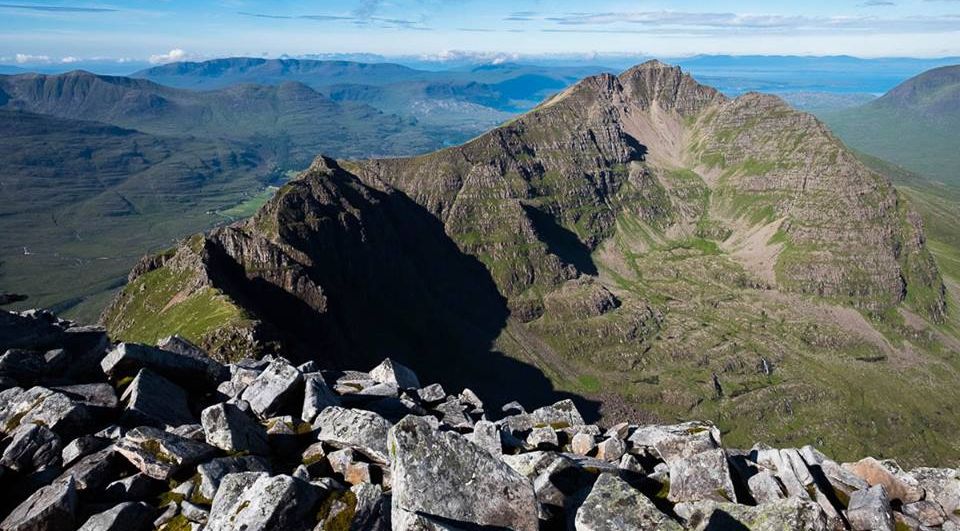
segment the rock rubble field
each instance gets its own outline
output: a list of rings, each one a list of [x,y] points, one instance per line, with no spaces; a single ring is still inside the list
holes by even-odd
[[[571,399],[530,410],[515,402],[493,412],[469,389],[453,391],[421,381],[412,370],[388,358],[369,371],[320,369],[314,361],[297,366],[279,356],[222,365],[185,340],[173,336],[153,346],[128,343],[112,344],[102,328],[77,326],[42,311],[0,312],[0,486],[0,530],[119,530],[431,530],[544,529],[609,530],[654,529],[960,530],[960,476],[957,469],[919,468],[905,472],[894,461],[869,458],[839,464],[812,447],[776,449],[760,444],[748,449],[724,448],[716,426],[697,421],[671,425],[616,424],[605,429],[585,422]]]

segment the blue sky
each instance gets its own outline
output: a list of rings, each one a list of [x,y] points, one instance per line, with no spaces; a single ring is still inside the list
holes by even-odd
[[[890,56],[932,57],[960,55],[960,0],[814,0],[783,2],[759,1],[728,2],[683,0],[585,1],[557,0],[354,0],[288,1],[223,0],[213,1],[153,0],[112,1],[0,0],[0,62],[8,64],[65,63],[95,59],[162,62],[238,55],[267,56],[361,52],[385,55],[412,55],[442,58],[472,55],[509,58],[513,55],[619,53],[672,57],[699,54],[758,54]]]

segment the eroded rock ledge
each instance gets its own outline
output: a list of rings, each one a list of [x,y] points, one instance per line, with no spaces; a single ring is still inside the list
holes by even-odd
[[[282,356],[223,365],[179,337],[168,338],[157,345],[111,344],[102,329],[75,326],[43,312],[3,313],[0,347],[0,466],[2,530],[351,529],[355,530],[548,529],[607,530],[636,529],[927,529],[960,530],[960,473],[955,469],[921,468],[905,472],[894,462],[868,459],[838,464],[812,447],[778,449],[757,445],[747,451],[722,447],[719,429],[704,422],[641,426],[623,423],[605,429],[586,423],[570,400],[528,411],[514,402],[500,411],[487,411],[481,399],[468,389],[452,394],[437,384],[421,383],[413,371],[388,359],[370,371],[324,371],[310,363],[294,366]]]

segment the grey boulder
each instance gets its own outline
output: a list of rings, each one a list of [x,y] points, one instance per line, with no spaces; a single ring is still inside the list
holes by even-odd
[[[159,427],[169,426],[174,427],[195,422],[188,405],[188,395],[182,388],[153,371],[149,369],[141,369],[126,389],[120,399],[127,403],[124,415],[131,424],[149,425]]]
[[[886,490],[883,485],[878,484],[868,489],[855,492],[850,499],[846,514],[851,527],[855,531],[894,531],[894,519]]]
[[[184,468],[205,460],[215,454],[215,449],[207,444],[189,439],[151,427],[144,426],[129,431],[115,446],[117,451],[126,458],[143,473],[156,479],[167,480],[174,474]]]
[[[752,531],[781,531],[792,530],[815,531],[826,531],[830,529],[826,516],[819,505],[811,501],[789,498],[754,506],[750,506],[724,502],[708,501],[677,504],[674,509],[678,516],[685,520],[686,528],[694,531],[731,530],[748,529]]]
[[[125,502],[117,505],[112,508],[89,517],[78,531],[139,531],[152,529],[152,524],[156,510],[143,502]]]
[[[669,465],[670,488],[668,498],[674,502],[689,502],[705,500],[711,500],[721,502],[736,502],[736,498],[725,451],[721,449],[714,449],[705,451],[692,456],[673,460]]]
[[[12,434],[12,439],[4,450],[0,459],[0,464],[16,471],[23,472],[33,471],[51,466],[60,460],[61,440],[53,431],[40,424],[28,424],[19,426]]]
[[[240,529],[247,531],[262,531],[278,529],[299,529],[305,527],[306,522],[314,516],[311,511],[320,494],[320,489],[308,483],[285,475],[272,476],[263,473],[253,476],[245,475],[236,481],[231,480],[238,474],[227,475],[215,496],[205,529],[209,531],[229,531]]]
[[[312,423],[323,409],[330,406],[337,406],[341,405],[340,399],[325,381],[320,373],[310,373],[304,375],[304,400],[301,417],[304,422]]]
[[[453,432],[441,432],[434,429],[429,422],[419,417],[408,416],[389,430],[389,446],[391,450],[393,487],[392,506],[399,521],[403,512],[421,514],[475,525],[503,527],[523,531],[534,531],[538,529],[538,507],[531,482],[485,450],[470,443],[465,437]]]
[[[270,451],[266,431],[263,426],[235,404],[229,403],[220,403],[204,409],[201,413],[201,420],[204,436],[207,443],[228,452],[246,452],[257,455],[267,455]]]
[[[399,363],[387,358],[376,367],[369,372],[370,377],[374,380],[380,383],[393,384],[400,389],[416,389],[420,388],[420,383],[415,373],[407,367]]]
[[[78,502],[78,497],[74,482],[70,477],[61,481],[57,481],[36,491],[28,498],[14,509],[0,524],[0,528],[4,531],[73,531],[75,524],[76,513]]]
[[[284,360],[279,359],[270,363],[267,367],[241,394],[241,398],[249,403],[251,408],[256,415],[262,418],[270,417],[277,413],[290,397],[295,394],[302,381],[302,376],[299,370]]]
[[[313,427],[318,430],[318,440],[340,448],[351,448],[361,452],[371,459],[384,464],[390,462],[387,453],[387,436],[390,425],[389,421],[377,414],[369,411],[331,406],[322,410],[313,423]]]
[[[647,497],[613,474],[601,474],[597,479],[589,494],[577,511],[575,517],[575,530],[580,531],[615,531],[629,529],[657,529],[669,531],[680,531],[682,526],[657,509]]]
[[[199,493],[205,500],[213,500],[223,478],[230,474],[242,472],[271,472],[270,462],[265,459],[255,456],[233,456],[213,459],[198,466],[197,471],[200,480]]]

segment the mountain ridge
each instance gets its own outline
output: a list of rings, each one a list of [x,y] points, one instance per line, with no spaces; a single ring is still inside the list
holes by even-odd
[[[488,374],[492,382],[507,372],[487,368],[516,358],[539,368],[550,382],[529,392],[530,401],[544,401],[555,392],[577,392],[599,402],[601,413],[615,419],[629,411],[671,416],[705,413],[725,419],[734,438],[830,437],[837,452],[853,452],[886,437],[863,435],[869,424],[852,413],[848,395],[875,396],[874,378],[903,389],[949,356],[951,340],[933,331],[949,309],[941,277],[924,243],[922,225],[886,178],[864,167],[816,118],[792,110],[778,98],[753,93],[730,100],[675,68],[652,61],[620,74],[589,77],[525,114],[461,146],[411,158],[338,161],[321,157],[300,177],[284,186],[251,220],[194,239],[158,260],[147,260],[103,318],[117,338],[151,342],[177,328],[145,328],[145,317],[195,299],[198,285],[219,295],[211,309],[236,308],[247,316],[226,323],[242,332],[225,341],[212,328],[190,337],[218,356],[279,347],[336,366],[349,360],[374,359],[386,352],[443,382],[459,383],[469,374]],[[894,404],[875,404],[865,418],[944,432],[946,427],[930,427],[932,413],[905,396],[917,416],[894,421],[883,411]],[[944,408],[956,366],[948,364],[921,395]],[[955,446],[938,434],[935,443],[919,450],[913,441],[887,441],[899,451],[950,455]],[[799,433],[788,427],[794,415],[822,419]],[[730,394],[714,395],[710,374]],[[256,325],[272,331],[256,339]],[[436,270],[438,263],[454,264],[451,271]],[[914,347],[925,352],[909,364]],[[152,300],[151,284],[164,285]]]

